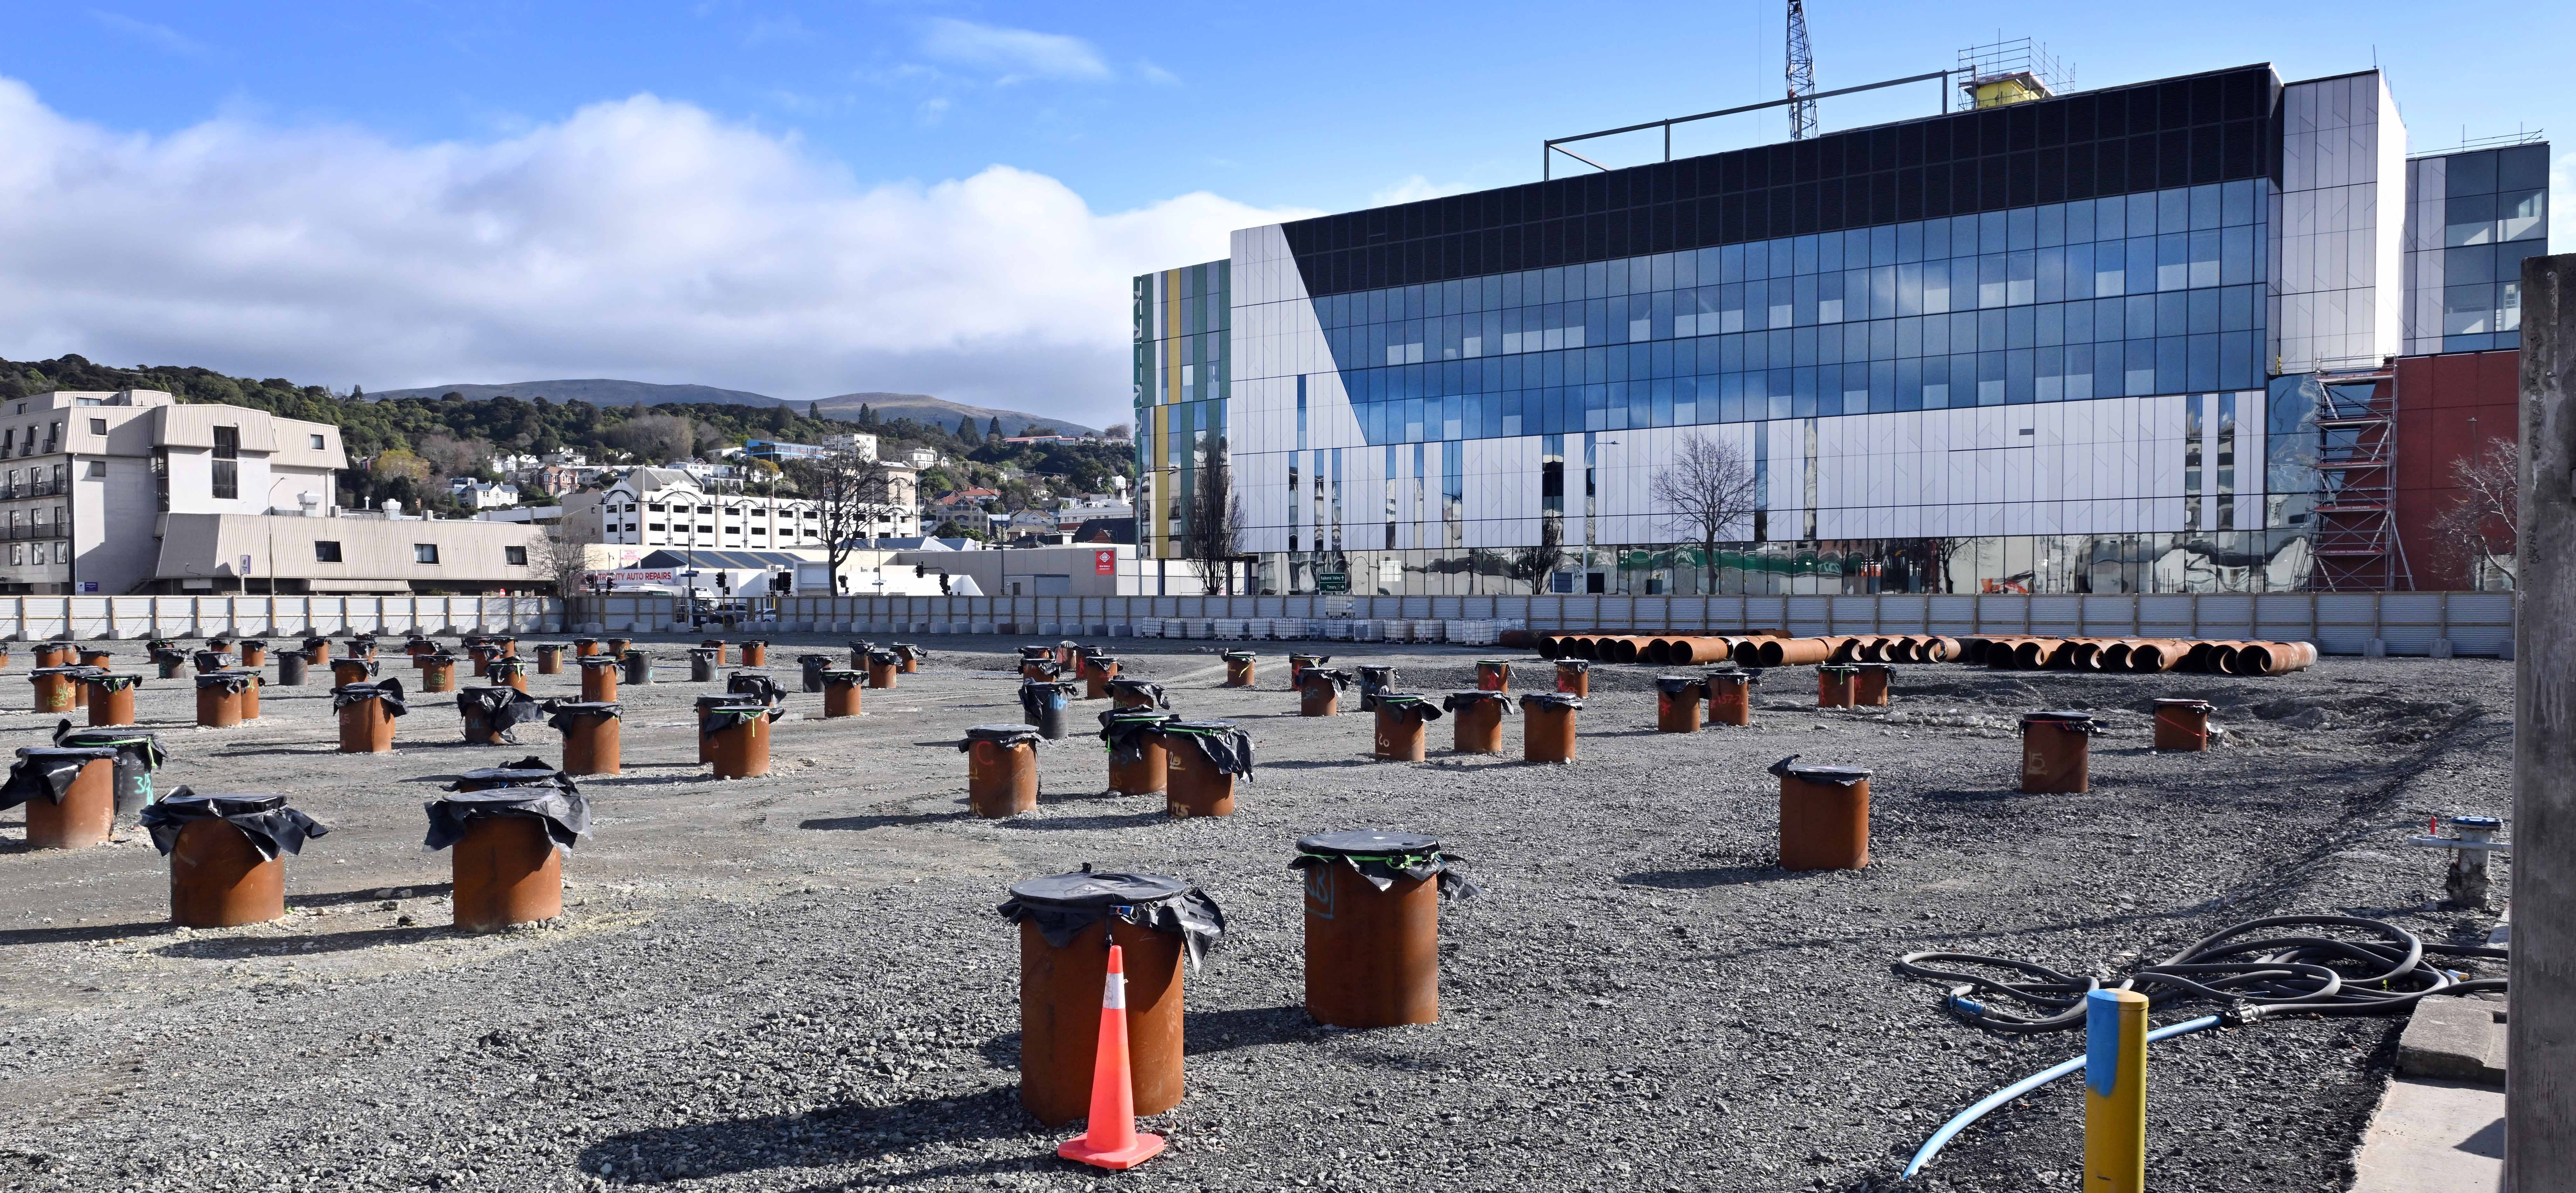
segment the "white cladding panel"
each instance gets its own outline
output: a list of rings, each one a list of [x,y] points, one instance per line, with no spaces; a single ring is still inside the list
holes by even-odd
[[[2272,322],[2282,372],[2301,372],[2323,365],[2369,361],[2400,351],[2403,273],[2401,264],[2407,180],[2404,126],[2381,75],[2375,71],[2290,85],[2284,89],[2283,178],[2275,227],[2278,257],[2273,270],[2278,307]]]

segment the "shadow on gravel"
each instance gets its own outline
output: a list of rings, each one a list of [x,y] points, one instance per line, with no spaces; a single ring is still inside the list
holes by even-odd
[[[1043,820],[1014,817],[995,822],[1001,827],[1024,830],[1043,831],[1135,828],[1171,820],[1167,812],[1156,811],[1116,815],[1082,816]]]
[[[261,938],[195,939],[180,941],[152,950],[156,955],[172,958],[201,959],[228,959],[251,956],[341,952],[421,942],[432,938],[457,934],[450,924],[375,929],[288,938]]]
[[[69,943],[84,943],[126,937],[169,934],[173,927],[165,920],[139,923],[85,926],[48,927],[0,930],[0,947]]]
[[[1373,766],[1383,761],[1370,756],[1362,755],[1347,759],[1278,761],[1264,761],[1259,764],[1263,770],[1294,770]]]
[[[291,905],[299,907],[325,907],[380,902],[392,897],[382,892],[397,890],[407,892],[407,897],[444,897],[450,893],[452,884],[448,882],[398,884],[341,892],[295,895],[288,900]]]
[[[1217,1011],[1184,1011],[1185,1052],[1193,1056],[1261,1045],[1305,1041],[1324,1031],[1313,1022],[1302,1006],[1266,1008],[1247,1008]]]
[[[241,758],[267,756],[288,756],[333,755],[341,752],[335,747],[307,748],[272,747],[255,749],[232,749],[223,751],[224,756],[230,758]]]
[[[2036,798],[2045,799],[2053,797],[2032,795],[2015,789],[1943,790],[1918,792],[1912,797],[1929,803],[1954,805],[2004,803]]]
[[[950,812],[885,814],[858,816],[808,819],[800,822],[797,827],[804,830],[835,831],[866,831],[879,828],[910,827],[966,819],[971,816],[971,812],[961,810]]]
[[[1805,876],[1769,865],[1741,865],[1692,870],[1663,870],[1639,872],[1620,876],[1617,881],[1622,884],[1684,890],[1692,890],[1778,879],[1795,879]],[[1833,873],[1829,871],[1814,871],[1818,875]]]
[[[806,1113],[647,1129],[609,1136],[581,1149],[577,1168],[616,1184],[641,1185],[774,1169],[826,1167],[859,1163],[933,1143],[954,1144],[1028,1134],[1037,1125],[1017,1103],[1015,1087],[1003,1087],[963,1096],[918,1099],[883,1107],[847,1105]],[[932,1174],[918,1169],[898,1179],[911,1184]]]

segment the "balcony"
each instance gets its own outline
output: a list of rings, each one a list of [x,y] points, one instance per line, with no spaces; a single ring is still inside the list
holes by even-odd
[[[68,486],[47,479],[12,484],[0,483],[0,499],[21,499],[63,495]]]

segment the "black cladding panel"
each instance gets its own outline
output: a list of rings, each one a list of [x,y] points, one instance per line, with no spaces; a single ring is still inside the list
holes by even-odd
[[[1311,294],[1322,295],[1914,220],[2272,175],[2278,165],[2280,81],[2268,65],[2255,65],[1987,110],[1960,113],[1717,154],[1291,222],[1282,227]]]

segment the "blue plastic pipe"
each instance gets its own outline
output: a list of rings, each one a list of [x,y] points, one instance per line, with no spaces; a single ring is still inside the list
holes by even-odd
[[[1978,1102],[1950,1120],[1929,1138],[1905,1169],[1900,1179],[1911,1180],[1942,1150],[1953,1136],[1991,1111],[2049,1083],[2086,1068],[2087,1057],[2079,1055],[2004,1088]],[[2218,1026],[2222,1020],[2214,1014],[2151,1031],[2146,1039],[2152,1043]]]

